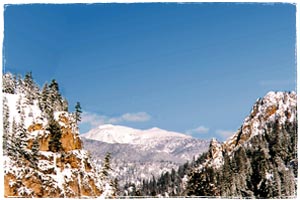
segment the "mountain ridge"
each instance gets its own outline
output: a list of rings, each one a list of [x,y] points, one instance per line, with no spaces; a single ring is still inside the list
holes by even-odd
[[[190,173],[189,180],[188,195],[208,196],[264,198],[278,198],[295,197],[297,184],[297,100],[297,96],[295,92],[276,92],[270,91],[263,98],[259,98],[254,104],[250,113],[245,119],[239,130],[232,136],[222,143],[215,140],[211,140],[209,151],[203,156],[202,160]],[[201,188],[197,187],[200,183]]]
[[[105,124],[101,125],[96,128],[92,129],[89,131],[80,135],[80,136],[85,138],[88,139],[96,140],[108,143],[134,144],[139,144],[143,142],[145,142],[145,140],[153,139],[158,137],[161,138],[173,137],[186,138],[192,138],[191,136],[183,134],[178,132],[170,131],[158,128],[159,127],[151,127],[153,128],[143,130],[119,125]]]

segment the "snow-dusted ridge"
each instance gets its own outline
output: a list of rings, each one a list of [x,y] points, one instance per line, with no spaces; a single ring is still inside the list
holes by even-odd
[[[211,156],[203,165],[211,166],[216,168],[220,168],[224,163],[223,153],[226,151],[227,154],[230,155],[242,145],[251,146],[251,139],[258,135],[264,135],[267,128],[268,124],[277,122],[279,126],[296,121],[297,105],[297,96],[294,91],[290,92],[278,92],[270,91],[262,98],[257,99],[251,111],[250,115],[246,117],[240,129],[238,130],[223,143],[219,142],[214,139],[211,142],[210,148]],[[202,168],[203,166],[198,167]]]
[[[219,142],[215,139],[211,140],[208,152],[201,156],[198,164],[191,170],[188,180],[188,195],[196,195],[219,196],[223,198],[261,198],[265,199],[286,198],[291,198],[295,199],[297,196],[297,176],[298,170],[297,147],[297,96],[295,92],[269,92],[263,98],[259,98],[255,103],[250,113],[245,119],[240,128],[230,137],[224,142]]]
[[[118,125],[106,124],[104,125],[100,125],[99,127],[95,128],[84,134],[81,134],[81,137],[83,137],[87,139],[90,139],[104,142],[108,143],[131,144],[138,144],[149,143],[149,141],[154,140],[172,138],[179,138],[183,139],[187,138],[191,138],[193,137],[180,133],[176,132],[168,131],[155,127],[150,129],[144,130],[136,129]]]

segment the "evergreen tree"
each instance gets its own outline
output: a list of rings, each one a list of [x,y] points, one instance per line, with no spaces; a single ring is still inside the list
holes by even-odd
[[[18,127],[16,122],[14,117],[12,121],[12,126],[11,131],[8,138],[7,139],[7,153],[10,157],[11,156],[16,159],[17,157],[18,150],[16,146],[17,142],[17,136],[16,138],[17,132],[17,127]]]
[[[9,141],[8,141],[10,138],[10,130],[9,115],[9,111],[8,102],[6,97],[4,97],[3,100],[3,147],[4,155],[6,155]]]
[[[39,99],[39,107],[43,113],[44,117],[45,116],[49,121],[53,115],[53,111],[52,102],[50,97],[50,93],[49,88],[47,83],[45,83],[42,89]]]
[[[29,72],[25,75],[24,80],[24,86],[26,101],[27,104],[33,105],[33,100],[38,98],[39,89],[38,87],[33,80],[32,72]]]
[[[19,73],[16,77],[16,86],[15,90],[16,89],[15,93],[21,94],[20,93],[24,94],[25,93],[25,89],[23,80],[21,75]]]
[[[26,155],[27,139],[27,132],[24,126],[24,112],[21,112],[20,121],[17,125],[15,136],[15,148],[17,152],[17,157],[19,158],[27,156]]]
[[[82,112],[81,107],[79,102],[77,102],[75,106],[75,117],[76,123],[80,122],[81,120],[81,114]]]
[[[112,170],[111,166],[110,165],[111,154],[108,152],[105,157],[104,159],[103,166],[101,172],[101,177],[104,179],[108,179],[109,174],[110,170]]]
[[[63,111],[63,105],[61,104],[63,104],[62,100],[63,102],[61,95],[59,91],[59,86],[55,79],[53,79],[49,85],[49,96],[52,107],[54,111]]]
[[[60,152],[62,149],[62,145],[60,140],[62,135],[61,129],[59,124],[58,123],[58,122],[53,119],[50,120],[47,130],[51,133],[49,144],[49,150],[53,152]]]
[[[16,103],[16,109],[19,114],[21,114],[22,110],[22,97],[21,94],[18,98],[17,102]]]
[[[11,94],[15,94],[16,83],[15,82],[14,78],[11,73],[7,73],[2,76],[3,83],[2,81],[3,85],[2,86],[2,92]]]
[[[117,178],[116,178],[112,180],[110,184],[114,189],[113,190],[113,196],[118,196],[119,191],[118,180]]]
[[[152,181],[150,183],[150,188],[151,194],[149,195],[153,196],[156,196],[157,194],[157,182],[155,177],[154,176],[153,174],[152,177]]]
[[[63,106],[62,110],[66,112],[68,112],[68,101],[65,99],[63,99],[62,102],[62,106]]]
[[[33,142],[31,150],[31,159],[32,157],[31,162],[32,166],[35,167],[37,166],[39,151],[40,146],[39,144],[38,137],[36,137]]]

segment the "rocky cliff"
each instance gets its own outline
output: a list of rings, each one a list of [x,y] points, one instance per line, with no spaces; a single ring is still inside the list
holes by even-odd
[[[58,85],[54,91],[46,85],[47,92],[43,93],[37,89],[32,80],[21,79],[14,81],[9,73],[4,76],[3,101],[3,155],[4,161],[4,197],[41,197],[45,198],[54,197],[58,198],[63,197],[71,198],[100,196],[104,193],[109,194],[111,188],[107,187],[102,181],[100,175],[91,161],[89,153],[82,148],[82,142],[79,136],[76,118],[74,114],[69,112],[64,101],[58,91]]]
[[[240,129],[231,137],[222,143],[212,139],[208,152],[202,156],[200,163],[190,172],[187,191],[187,194],[193,196],[213,196],[232,197],[265,198],[278,198],[295,197],[296,193],[297,173],[297,118],[296,93],[292,92],[269,92],[264,98],[258,99],[254,105],[250,114],[244,121]]]

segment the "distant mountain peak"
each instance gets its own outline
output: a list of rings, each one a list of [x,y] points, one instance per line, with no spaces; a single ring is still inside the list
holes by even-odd
[[[112,128],[116,126],[112,124],[101,124],[103,125],[99,125],[98,128]]]
[[[144,130],[136,129],[118,125],[103,125],[91,130],[87,133],[81,135],[85,148],[89,150],[95,160],[101,160],[107,152],[111,153],[114,169],[118,169],[116,175],[121,186],[133,180],[139,179],[138,177],[145,179],[150,179],[154,177],[158,177],[161,173],[168,171],[170,172],[172,168],[177,169],[181,165],[197,156],[208,149],[209,141],[198,139],[181,133],[169,131],[156,127]]]
[[[158,131],[163,130],[157,127],[153,127],[147,130],[152,131]]]
[[[157,127],[154,127],[146,130],[142,130],[128,127],[119,125],[105,124],[91,130],[85,134],[81,134],[81,137],[83,137],[87,139],[90,139],[104,142],[109,143],[132,144],[139,144],[148,143],[150,139],[151,140],[156,140],[159,138],[179,138],[177,137],[184,138],[192,138],[192,137],[181,133],[164,130]]]

